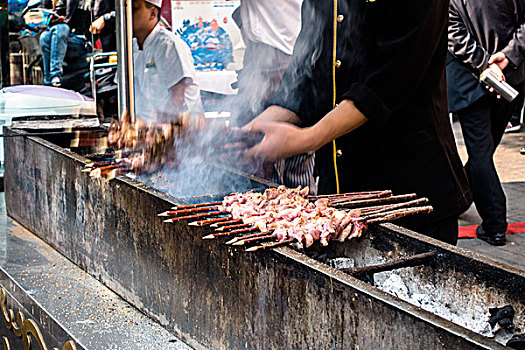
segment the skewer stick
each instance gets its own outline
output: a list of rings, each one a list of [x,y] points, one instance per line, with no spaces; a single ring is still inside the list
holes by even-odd
[[[231,240],[225,243],[226,244],[232,244],[240,240],[245,239],[256,237],[263,236],[268,234],[268,232],[261,232],[257,233],[248,235],[235,237]]]
[[[425,206],[423,207],[419,207],[394,211],[385,215],[379,217],[366,220],[367,223],[377,223],[395,220],[403,217],[409,215],[421,213],[429,213],[434,210],[432,206]]]
[[[178,210],[172,211],[168,211],[158,214],[158,216],[174,216],[184,214],[196,213],[201,212],[210,211],[214,211],[218,210],[218,206],[214,206],[210,207],[202,207],[187,209]]]
[[[106,167],[101,167],[91,170],[89,176],[92,177],[96,178],[105,177],[109,174],[114,170],[118,169],[119,170],[124,170],[124,172],[129,171],[130,169],[127,165],[123,164],[114,164],[116,165],[104,166]]]
[[[215,212],[210,212],[199,214],[185,216],[167,219],[168,220],[164,220],[164,222],[171,223],[176,221],[185,220],[196,219],[198,218],[211,217],[223,214],[225,213],[218,211],[213,211]]]
[[[253,225],[249,224],[235,224],[237,225],[222,226],[218,228],[215,229],[215,231],[222,231],[236,229],[251,227]]]
[[[426,198],[420,198],[418,199],[406,202],[388,205],[383,206],[378,208],[378,209],[366,211],[367,208],[360,209],[362,214],[362,218],[370,218],[377,214],[386,212],[391,211],[397,209],[410,207],[415,206],[422,204],[428,203],[428,199]]]
[[[207,202],[203,203],[200,203],[187,205],[175,206],[171,208],[172,210],[189,209],[201,207],[212,206],[214,206],[222,204],[222,202]]]
[[[228,217],[223,217],[211,219],[195,221],[188,223],[189,226],[203,226],[208,225],[219,222],[225,221],[229,221],[233,218],[230,216],[226,216]]]
[[[104,161],[102,162],[93,162],[86,164],[85,163],[85,168],[101,167],[110,165],[114,164],[114,161]]]
[[[232,244],[235,245],[243,245],[246,243],[248,243],[260,240],[265,240],[275,238],[278,236],[275,234],[267,234],[261,236],[250,238],[240,240]]]
[[[342,202],[347,202],[361,200],[377,198],[387,198],[392,196],[392,193],[389,191],[384,191],[377,193],[373,194],[369,194],[359,195],[348,196],[332,199],[329,200],[330,204],[336,204]]]
[[[125,173],[131,171],[131,168],[124,167],[120,168],[116,168],[109,171],[108,174],[104,177],[108,180],[110,180],[116,178],[117,176]]]
[[[410,194],[393,196],[381,198],[369,199],[352,201],[344,202],[340,202],[333,204],[333,206],[354,207],[365,205],[393,202],[407,200],[412,200],[418,196],[414,193]]]
[[[321,195],[311,196],[309,197],[313,199],[328,198],[349,197],[349,196],[365,194],[376,194],[382,192],[387,192],[390,194],[393,192],[390,190],[379,190],[375,191],[371,191],[355,192],[351,192],[339,194],[333,194]]]
[[[242,229],[233,231],[224,232],[211,234],[203,237],[203,239],[211,239],[219,237],[236,235],[242,233],[248,232],[252,232],[257,230],[259,229],[255,227],[251,227],[251,228]]]
[[[282,241],[271,244],[264,245],[251,247],[245,250],[251,252],[256,251],[260,249],[265,249],[277,247],[282,245],[286,245],[295,241],[297,240],[293,238],[289,239],[287,239]]]
[[[214,228],[231,225],[235,224],[239,224],[242,223],[242,220],[238,219],[234,219],[231,217],[230,216],[230,221],[224,221],[215,223],[209,226],[213,228]]]

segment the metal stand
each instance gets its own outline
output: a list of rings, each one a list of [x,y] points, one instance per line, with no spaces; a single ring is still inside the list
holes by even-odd
[[[121,117],[126,110],[129,114],[130,120],[133,124],[135,117],[133,79],[133,63],[132,40],[132,0],[116,0],[117,47],[118,57],[118,87],[119,107],[118,112]]]

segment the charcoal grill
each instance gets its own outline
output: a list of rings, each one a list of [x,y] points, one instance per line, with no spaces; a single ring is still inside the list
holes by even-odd
[[[525,272],[390,224],[372,225],[362,238],[324,248],[316,247],[304,253],[286,247],[255,253],[248,253],[217,241],[201,240],[211,230],[206,227],[188,226],[184,221],[166,225],[156,215],[169,207],[187,203],[122,175],[111,181],[90,178],[81,171],[88,160],[42,138],[6,138],[6,201],[9,215],[46,241],[67,257],[196,349],[321,349],[407,349],[492,349],[505,348],[495,339],[491,339],[444,318],[415,306],[370,284],[380,282],[382,275],[394,272],[348,273],[331,266],[336,259],[351,258],[357,267],[391,262],[417,254],[433,253],[414,265],[392,270],[412,289],[427,285],[435,286],[440,301],[471,318],[484,317],[482,310],[510,303],[516,311],[515,325],[522,330],[525,326]]]

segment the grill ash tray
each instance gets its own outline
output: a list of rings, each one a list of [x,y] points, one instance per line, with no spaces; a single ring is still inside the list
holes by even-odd
[[[303,253],[327,265],[350,274],[375,287],[420,308],[482,335],[491,338],[504,345],[514,334],[523,333],[525,326],[525,278],[504,274],[497,270],[496,263],[479,255],[470,253],[464,257],[454,255],[438,246],[407,240],[393,231],[372,225],[361,238],[341,244],[331,244],[327,247],[316,245]],[[514,329],[506,329],[496,326],[492,328],[488,321],[490,317],[489,309],[511,304],[516,313],[513,319]],[[426,241],[433,243],[431,239],[421,236]]]

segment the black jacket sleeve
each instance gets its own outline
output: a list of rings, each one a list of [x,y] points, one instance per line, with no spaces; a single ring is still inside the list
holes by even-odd
[[[490,55],[473,37],[459,11],[456,7],[458,4],[451,0],[449,15],[448,40],[448,49],[459,61],[469,65],[471,68],[480,72],[487,68]]]
[[[60,15],[65,17],[65,23],[69,24],[75,13],[79,4],[79,0],[58,0],[55,8],[55,12]]]
[[[115,1],[107,0],[95,0],[93,4],[93,12],[94,18],[98,18],[102,16],[104,16],[105,20],[109,20],[107,19],[111,16],[105,16],[115,11]]]
[[[58,15],[62,16],[66,16],[67,4],[67,0],[58,0],[55,7],[55,11]]]
[[[525,0],[516,0],[515,15],[514,21],[516,22],[516,30],[512,33],[512,37],[508,44],[501,50],[516,68],[523,64],[525,57]]]
[[[369,29],[375,33],[371,39],[375,41],[368,53],[362,67],[359,81],[353,83],[343,95],[344,99],[352,100],[358,109],[372,122],[379,125],[385,122],[393,112],[404,106],[414,95],[427,75],[435,54],[443,44],[447,29],[448,7],[445,1],[437,0],[420,1],[416,0],[388,0],[366,3],[371,5],[366,14],[368,18]],[[443,68],[445,62],[443,54]],[[372,7],[377,3],[377,8]]]

